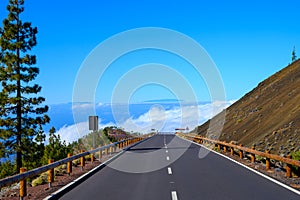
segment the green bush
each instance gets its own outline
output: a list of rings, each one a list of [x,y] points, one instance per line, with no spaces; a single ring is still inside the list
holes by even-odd
[[[67,165],[65,164],[61,165],[60,166],[55,168],[54,170],[55,176],[59,176],[67,173],[66,168],[67,170]]]
[[[296,151],[298,152],[293,152],[292,155],[292,159],[300,161],[300,151]]]
[[[292,159],[300,161],[300,151],[296,151],[298,152],[294,152],[290,155],[292,155]],[[300,176],[300,171],[299,167],[293,166],[292,165],[292,170],[296,175]]]
[[[45,172],[43,173],[38,177],[32,181],[31,185],[34,187],[38,185],[40,185],[44,184],[48,182],[48,174],[49,173]]]
[[[239,123],[243,121],[241,118],[239,119],[238,120],[237,118],[236,123]]]
[[[74,166],[75,167],[79,165],[80,163],[80,159],[75,159],[77,160],[73,160],[72,163]]]

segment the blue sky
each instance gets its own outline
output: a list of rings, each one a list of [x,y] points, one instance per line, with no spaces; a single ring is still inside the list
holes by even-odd
[[[145,27],[161,27],[171,29],[182,33],[192,38],[204,47],[215,63],[219,70],[225,87],[227,100],[238,99],[253,88],[261,81],[287,65],[291,59],[291,52],[294,45],[300,53],[300,31],[298,11],[300,4],[299,0],[247,1],[236,0],[218,1],[214,0],[206,1],[199,0],[191,1],[176,1],[157,0],[145,1],[141,0],[131,1],[98,0],[76,1],[65,1],[53,0],[49,1],[31,0],[25,0],[25,11],[22,16],[24,20],[31,21],[33,25],[38,27],[38,44],[33,51],[37,56],[40,73],[36,81],[43,87],[41,95],[45,96],[48,104],[71,102],[74,83],[78,72],[83,61],[96,46],[111,36],[130,29]],[[139,65],[153,62],[165,64],[173,68],[186,77],[194,89],[199,100],[204,101],[210,100],[205,84],[201,78],[195,76],[193,71],[185,61],[167,53],[152,50],[141,52],[134,52],[117,60],[104,77],[97,90],[95,100],[97,102],[110,102],[113,87],[122,76],[127,71]],[[172,99],[177,97],[170,90],[157,85],[148,85],[133,92],[130,102],[138,102],[155,99]],[[0,20],[4,19],[7,14],[5,8],[7,0],[0,0]],[[119,66],[127,66],[121,70]],[[182,65],[187,67],[181,69]]]

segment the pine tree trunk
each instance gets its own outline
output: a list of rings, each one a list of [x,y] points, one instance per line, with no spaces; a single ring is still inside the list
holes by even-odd
[[[21,145],[22,133],[22,114],[21,95],[21,79],[20,64],[19,59],[20,61],[20,50],[21,49],[17,48],[17,90],[17,136],[16,140],[17,138],[16,144],[17,142],[16,161],[16,169],[18,174],[22,165],[22,156]],[[18,13],[17,22],[18,31],[17,34],[17,42],[18,44],[20,40],[19,19],[19,15]]]
[[[20,80],[18,80],[17,83],[17,96],[18,100],[17,107],[17,139],[17,144],[16,161],[16,169],[18,174],[19,172],[19,171],[22,166],[22,159],[21,145],[22,134],[21,136],[22,130],[22,124],[21,126],[22,121],[21,104],[21,93],[20,88],[21,88],[20,84]]]
[[[22,154],[21,149],[22,129],[22,113],[21,107],[22,109],[21,100],[21,82],[19,79],[17,82],[17,99],[18,97],[17,110],[17,146],[16,159],[17,173],[19,173],[19,171],[22,166]],[[19,63],[18,61],[18,74],[20,77],[20,72]],[[18,53],[16,54],[19,54],[19,50],[17,51]],[[18,56],[19,58],[19,55]]]

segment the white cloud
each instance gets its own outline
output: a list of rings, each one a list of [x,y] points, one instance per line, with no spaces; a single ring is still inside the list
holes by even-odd
[[[93,108],[95,105],[91,103],[74,103],[72,106],[72,110],[78,110],[90,108]]]
[[[72,106],[72,110],[75,111],[85,111],[87,109],[91,109],[100,107],[104,105],[106,105],[100,102],[98,103],[74,103]]]

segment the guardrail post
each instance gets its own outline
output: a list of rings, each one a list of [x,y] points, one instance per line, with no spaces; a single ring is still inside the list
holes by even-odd
[[[117,145],[114,145],[113,148],[113,149],[114,154],[117,150]]]
[[[270,168],[270,158],[266,158],[266,170],[269,170]],[[270,150],[266,150],[265,153],[269,154],[270,152]]]
[[[240,149],[239,154],[240,159],[243,159],[243,151],[241,150]],[[240,147],[243,147],[243,144],[240,144]]]
[[[99,161],[101,161],[102,157],[102,148],[99,152]],[[101,148],[101,145],[99,145],[99,148]]]
[[[105,151],[105,155],[108,156],[108,148],[106,146]]]
[[[192,141],[197,143],[197,139],[195,138],[193,138]]]
[[[49,188],[51,188],[52,184],[54,181],[54,168],[53,168],[49,170],[48,171],[48,180]],[[54,162],[54,159],[49,159],[48,162],[48,164],[50,164]]]
[[[255,154],[251,153],[250,158],[251,156],[251,162],[254,163],[255,161]],[[255,146],[252,146],[252,150],[255,150]]]
[[[91,162],[93,163],[94,161],[94,154],[92,152],[90,155]],[[91,148],[92,151],[94,148]]]
[[[69,161],[67,164],[67,173],[69,176],[72,172],[72,161]],[[70,153],[68,153],[67,156],[69,158],[73,155]]]
[[[232,147],[230,147],[230,153],[233,157],[234,153],[234,148]]]
[[[223,148],[224,153],[228,152],[227,151],[227,147],[225,145]]]
[[[291,170],[291,165],[290,164],[286,164],[286,177],[291,178],[292,177]],[[289,155],[285,156],[289,159],[291,159],[291,155]]]
[[[27,196],[27,190],[26,183],[26,179],[20,181],[20,187],[19,185],[20,191],[19,190],[20,195],[20,200],[23,200],[24,197]],[[24,167],[20,168],[20,174],[26,172],[26,168],[22,168]]]
[[[110,146],[109,149],[109,153],[111,156],[112,152],[112,146]],[[111,144],[111,143],[110,142],[110,144]]]
[[[85,158],[83,155],[80,159],[80,164],[82,172],[85,165]],[[84,150],[81,150],[80,153],[84,153]]]
[[[118,140],[117,147],[119,150],[120,148],[120,140]]]

